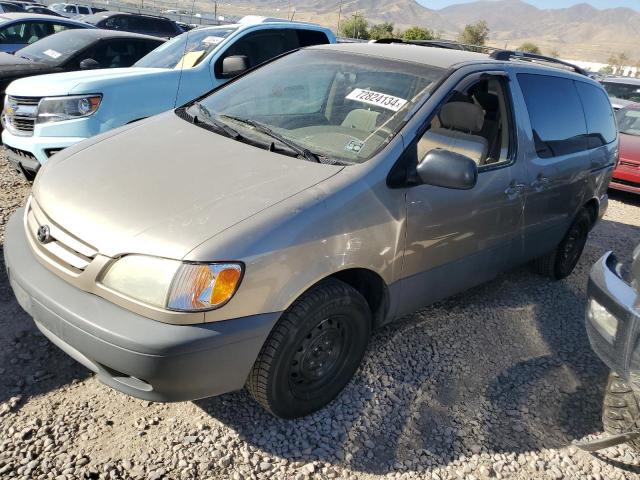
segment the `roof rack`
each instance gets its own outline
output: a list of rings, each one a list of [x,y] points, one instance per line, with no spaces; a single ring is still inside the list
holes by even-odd
[[[538,62],[564,67],[584,76],[588,76],[588,72],[577,65],[554,58],[542,55],[518,51],[504,50],[496,50],[490,53],[490,57],[496,60],[503,61],[509,61],[513,59],[524,61],[528,61],[533,63]]]
[[[410,40],[395,38],[387,38],[383,39],[375,40],[371,43],[388,44],[400,44],[415,45],[439,48],[478,52],[482,53],[496,50],[492,47],[466,44],[451,40],[440,39],[426,40]]]

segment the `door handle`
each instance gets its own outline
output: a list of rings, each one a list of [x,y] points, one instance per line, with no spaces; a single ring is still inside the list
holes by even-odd
[[[505,191],[505,195],[512,199],[523,194],[527,190],[527,185],[523,183],[519,183],[514,180],[510,183],[509,187]]]
[[[549,185],[550,181],[550,179],[540,174],[536,179],[535,181],[531,183],[531,187],[534,191],[539,192],[543,191]]]

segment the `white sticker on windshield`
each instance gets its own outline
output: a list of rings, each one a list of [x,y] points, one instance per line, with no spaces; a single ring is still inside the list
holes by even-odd
[[[208,36],[202,40],[203,43],[208,44],[217,44],[223,41],[224,39],[225,38],[214,36]]]
[[[397,97],[373,91],[356,88],[346,98],[350,100],[357,101],[377,106],[396,112],[403,108],[408,102],[407,100]]]
[[[55,59],[59,58],[62,54],[52,49],[48,49],[43,52],[43,53],[48,56],[54,59]]]

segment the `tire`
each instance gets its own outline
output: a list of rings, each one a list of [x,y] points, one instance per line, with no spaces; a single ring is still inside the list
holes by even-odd
[[[562,241],[549,253],[533,261],[532,265],[535,271],[540,274],[555,280],[561,280],[569,276],[573,271],[581,256],[587,241],[589,232],[591,228],[591,218],[587,209],[582,209],[577,215]]]
[[[348,383],[359,367],[371,334],[371,312],[366,301],[358,291],[343,282],[328,278],[301,296],[282,316],[274,327],[262,348],[248,378],[246,387],[258,403],[275,416],[288,419],[304,416],[322,408],[332,401]]]
[[[640,408],[638,395],[634,393],[629,384],[616,374],[611,371],[607,384],[603,404],[603,414],[602,418],[605,431],[610,434],[620,434],[636,430],[640,430]],[[640,452],[640,438],[628,443],[636,450]]]

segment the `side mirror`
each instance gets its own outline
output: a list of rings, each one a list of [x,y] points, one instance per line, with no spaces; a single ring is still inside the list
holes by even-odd
[[[90,58],[86,58],[79,63],[79,68],[82,70],[87,70],[100,68],[100,66],[98,62],[94,59]]]
[[[248,70],[249,66],[248,57],[243,55],[236,55],[232,56],[229,56],[223,59],[222,68],[222,75],[227,78],[236,76],[241,74]]]
[[[446,150],[440,149],[436,149],[429,152],[417,167],[417,173],[424,184],[432,185],[446,188],[462,190],[469,190],[475,187],[477,180],[478,172],[476,163],[470,158],[460,154]]]

